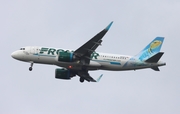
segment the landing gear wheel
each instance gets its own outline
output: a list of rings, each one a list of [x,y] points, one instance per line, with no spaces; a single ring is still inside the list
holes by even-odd
[[[32,67],[29,67],[29,71],[32,71]]]
[[[84,82],[84,78],[80,78],[80,82],[83,83]]]
[[[31,63],[29,69],[29,71],[32,71],[33,63],[33,61],[29,62]]]

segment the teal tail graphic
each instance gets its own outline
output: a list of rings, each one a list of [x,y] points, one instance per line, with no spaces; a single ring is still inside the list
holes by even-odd
[[[140,59],[138,60],[144,61],[150,58],[159,52],[163,43],[164,39],[164,37],[156,37],[153,41],[144,48],[140,53],[135,56],[135,58]]]

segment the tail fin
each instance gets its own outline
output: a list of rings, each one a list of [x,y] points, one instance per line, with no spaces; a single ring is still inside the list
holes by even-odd
[[[156,54],[159,53],[160,50],[164,40],[164,37],[156,37],[153,41],[146,46],[140,53],[135,56],[135,58],[137,58],[142,61],[146,61],[147,60]]]

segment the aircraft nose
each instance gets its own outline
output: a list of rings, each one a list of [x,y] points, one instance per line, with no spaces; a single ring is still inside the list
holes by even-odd
[[[11,56],[12,58],[17,59],[18,59],[18,53],[16,51],[12,53]]]

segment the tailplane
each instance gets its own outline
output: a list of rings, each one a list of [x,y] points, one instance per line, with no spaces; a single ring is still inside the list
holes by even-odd
[[[160,71],[158,67],[153,67],[150,69],[153,69],[155,71]]]
[[[147,61],[151,62],[150,61],[154,62],[159,60],[163,54],[164,53],[160,52],[160,50],[164,40],[164,37],[156,37],[153,41],[146,46],[140,53],[135,56],[135,58],[138,58],[139,60],[149,62]]]
[[[165,52],[160,52],[156,54],[150,58],[145,61],[145,62],[152,63],[157,63],[164,53]],[[160,71],[158,67],[159,66],[155,66],[155,67],[150,68],[154,70],[156,71]]]
[[[164,53],[165,52],[160,52],[150,58],[146,60],[146,62],[153,63],[157,63]]]

